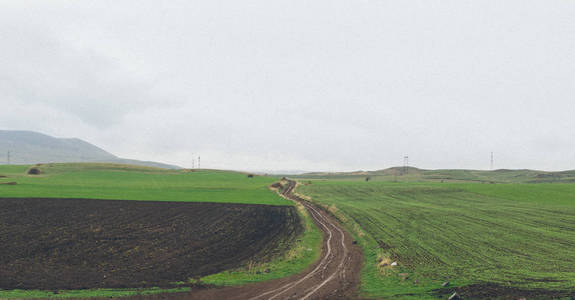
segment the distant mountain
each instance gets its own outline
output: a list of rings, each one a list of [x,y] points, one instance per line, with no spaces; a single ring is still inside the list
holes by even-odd
[[[254,170],[244,171],[247,172],[265,175],[295,175],[308,174],[309,172],[310,171],[302,170],[298,170],[292,169],[294,170],[263,170],[259,169],[261,170]]]
[[[30,131],[18,131],[0,130],[0,163],[8,163],[8,152],[10,152],[10,164],[29,164],[44,163],[67,162],[87,162],[120,163],[131,164],[173,169],[176,169],[180,167],[161,163],[120,158],[92,144],[77,138],[56,138],[41,133]]]

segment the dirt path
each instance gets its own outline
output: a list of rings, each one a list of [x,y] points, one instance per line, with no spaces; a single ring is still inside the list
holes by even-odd
[[[265,299],[348,299],[354,296],[359,278],[359,273],[361,265],[361,253],[358,248],[352,244],[352,239],[344,230],[340,228],[339,224],[324,212],[318,209],[306,201],[296,196],[293,192],[296,186],[295,181],[290,181],[282,195],[304,205],[318,226],[327,238],[325,238],[321,259],[311,270],[288,282],[280,284],[276,287],[263,290],[256,296],[249,298],[250,300]]]
[[[155,295],[147,296],[146,299],[207,299],[244,300],[317,299],[352,299],[357,298],[360,272],[363,259],[359,246],[353,244],[353,240],[350,234],[343,230],[337,221],[327,213],[293,194],[296,183],[290,180],[283,193],[285,197],[299,202],[304,205],[318,227],[322,230],[324,237],[321,259],[305,271],[299,274],[285,278],[242,286],[199,290],[186,293]]]

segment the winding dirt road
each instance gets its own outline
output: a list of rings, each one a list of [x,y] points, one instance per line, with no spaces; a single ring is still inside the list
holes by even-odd
[[[283,192],[283,196],[292,200],[300,202],[306,208],[316,224],[323,232],[324,238],[321,257],[317,262],[302,273],[285,278],[236,287],[231,287],[199,290],[186,293],[167,294],[148,296],[145,299],[202,299],[251,300],[310,299],[356,299],[359,285],[359,279],[363,258],[359,247],[353,244],[353,240],[350,234],[346,232],[332,216],[295,195],[293,191],[296,186],[296,181],[289,180]]]
[[[264,299],[348,299],[354,296],[355,289],[359,281],[359,273],[361,265],[361,253],[357,247],[353,245],[351,237],[341,228],[338,223],[325,213],[306,201],[296,196],[293,192],[296,186],[296,182],[290,180],[283,193],[285,197],[299,202],[304,205],[316,223],[321,229],[325,236],[323,249],[321,258],[311,271],[305,272],[300,278],[281,284],[274,288],[263,290],[257,295],[247,299],[251,300]]]

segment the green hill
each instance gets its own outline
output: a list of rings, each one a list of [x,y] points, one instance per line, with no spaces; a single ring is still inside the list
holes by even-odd
[[[575,182],[575,171],[567,171],[553,172],[523,169],[517,170],[502,169],[489,171],[485,170],[450,169],[428,170],[411,167],[406,168],[402,167],[393,167],[387,169],[372,171],[364,171],[325,173],[320,172],[308,173],[291,177],[311,179],[328,179],[351,180],[366,180],[368,177],[370,181],[431,182],[470,182],[493,183],[571,183]]]

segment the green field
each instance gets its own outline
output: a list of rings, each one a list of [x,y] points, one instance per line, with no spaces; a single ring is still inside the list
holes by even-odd
[[[521,169],[523,170],[513,170],[503,169],[490,171],[482,170],[449,169],[435,170],[428,170],[411,167],[406,168],[400,167],[394,167],[382,170],[330,173],[310,173],[292,177],[307,179],[320,179],[356,181],[364,180],[368,177],[370,181],[421,182],[465,182],[488,183],[575,183],[575,171],[570,171],[552,172]]]
[[[291,201],[286,200],[269,191],[267,187],[278,178],[259,176],[249,178],[244,173],[209,170],[170,170],[155,168],[124,165],[100,164],[83,164],[49,164],[40,166],[41,175],[26,175],[27,166],[0,166],[0,174],[8,177],[0,178],[0,182],[17,182],[17,185],[0,185],[0,197],[76,198],[131,200],[179,201],[237,203],[279,205],[294,205]]]
[[[521,296],[549,298],[575,296],[575,184],[495,184],[439,182],[389,182],[373,180],[366,182],[363,175],[347,176],[347,180],[315,180],[298,188],[298,192],[312,197],[312,201],[326,207],[343,221],[357,238],[366,258],[362,274],[362,295],[373,298],[429,298],[446,297],[457,288],[462,296],[482,298],[497,295],[516,299]],[[398,267],[379,266],[380,262],[398,261]],[[441,283],[449,281],[450,285],[443,289]]]
[[[279,196],[268,188],[277,178],[261,176],[250,178],[245,173],[210,170],[171,170],[123,165],[99,164],[46,164],[39,167],[41,175],[28,175],[29,166],[0,165],[0,197],[21,198],[31,197],[46,198],[78,198],[132,200],[183,201],[237,203],[275,205],[294,205],[294,203]],[[294,245],[286,245],[287,251],[272,261],[253,263],[235,270],[226,271],[201,279],[205,283],[224,285],[232,285],[266,280],[283,277],[300,272],[319,257],[321,241],[321,234],[304,210],[298,209],[306,230]],[[155,289],[109,289],[66,291],[60,291],[56,294],[52,291],[28,291],[22,290],[0,291],[0,298],[75,297],[113,297],[174,291],[189,291],[189,286],[171,290]],[[16,182],[16,185],[6,185],[1,183]]]

